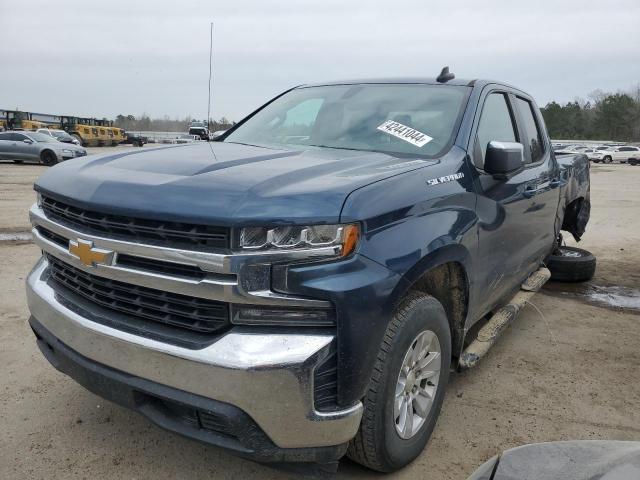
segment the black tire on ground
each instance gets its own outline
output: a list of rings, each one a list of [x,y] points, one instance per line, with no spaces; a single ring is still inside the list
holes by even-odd
[[[411,462],[422,452],[432,433],[441,408],[448,379],[451,359],[451,336],[446,314],[441,304],[433,297],[417,292],[410,292],[402,302],[388,326],[381,344],[367,391],[363,400],[364,410],[359,431],[349,445],[347,456],[354,461],[372,469],[383,472],[390,472],[401,468]],[[406,354],[419,334],[428,329],[435,333],[440,343],[441,355],[441,368],[432,405],[423,424],[411,438],[404,439],[397,433],[394,406],[398,376]]]
[[[85,146],[85,144],[80,136],[80,135],[73,133],[75,134],[72,134],[73,137],[81,143],[78,143],[82,146]]]
[[[603,159],[603,163],[607,164],[611,163],[612,159],[612,157],[610,156],[605,156]]]
[[[57,157],[55,153],[50,150],[46,150],[41,153],[40,159],[41,157],[41,163],[44,165],[48,166],[52,166],[58,163]]]
[[[640,164],[640,160],[635,158],[631,158],[630,160],[629,158],[629,164],[634,166]]]
[[[549,269],[551,273],[551,280],[565,282],[581,282],[590,280],[595,275],[596,265],[596,260],[595,256],[586,250],[574,247],[563,246],[556,249],[546,260],[546,265]]]

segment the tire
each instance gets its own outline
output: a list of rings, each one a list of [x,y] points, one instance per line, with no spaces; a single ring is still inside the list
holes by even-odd
[[[57,157],[54,152],[50,150],[46,150],[41,153],[40,159],[41,157],[41,163],[44,165],[48,166],[52,166],[58,163],[58,161]]]
[[[611,163],[612,159],[612,157],[610,156],[605,156],[603,159],[603,163],[607,164]]]
[[[78,140],[80,145],[82,146],[86,146],[81,137],[80,136],[80,135],[74,133],[74,134],[71,135],[77,140]]]
[[[596,268],[596,259],[594,255],[583,249],[572,247],[563,246],[556,249],[546,260],[546,265],[549,269],[551,273],[551,280],[565,282],[580,282],[587,281],[593,278]]]
[[[417,292],[410,292],[402,302],[388,326],[379,350],[367,391],[363,400],[364,410],[359,431],[349,445],[346,455],[354,461],[374,470],[385,472],[398,470],[413,461],[423,450],[431,435],[441,408],[448,379],[451,359],[451,341],[449,324],[443,307],[434,297]],[[409,355],[409,349],[419,343],[422,335],[434,335],[438,340],[440,351],[440,370],[438,374],[419,381],[425,390],[435,387],[431,404],[422,419],[415,408],[416,400],[406,405],[412,410],[411,418],[416,418],[419,424],[410,438],[401,438],[400,429],[402,414],[397,418],[395,411],[395,401],[411,394],[403,390],[398,378]],[[428,354],[422,361],[433,357],[432,363],[439,357],[427,347]],[[401,395],[396,396],[396,388],[400,388]],[[433,339],[430,344],[436,352]],[[416,394],[423,401],[427,398]],[[408,379],[404,386],[410,385]]]
[[[635,166],[639,164],[640,162],[640,160],[633,158],[631,159],[629,159],[629,164],[633,166]]]

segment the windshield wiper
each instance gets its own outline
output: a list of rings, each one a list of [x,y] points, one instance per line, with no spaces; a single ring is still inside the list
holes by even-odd
[[[242,145],[255,147],[259,148],[274,149],[274,150],[279,148],[272,147],[268,147],[263,145],[258,145],[240,142],[227,141],[219,142],[220,143],[229,143]]]

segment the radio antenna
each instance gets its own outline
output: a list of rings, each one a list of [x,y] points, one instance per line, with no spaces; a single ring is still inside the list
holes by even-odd
[[[213,21],[210,24],[210,41],[209,64],[209,70],[208,93],[208,100],[207,123],[207,131],[210,127],[210,121],[211,99],[211,91],[212,69],[212,45],[213,25]]]

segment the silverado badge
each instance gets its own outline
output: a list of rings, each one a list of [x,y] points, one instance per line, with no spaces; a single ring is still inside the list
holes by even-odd
[[[94,248],[92,241],[77,239],[76,241],[70,240],[68,249],[70,254],[78,258],[84,265],[96,267],[99,264],[110,264],[113,257],[113,251]]]

